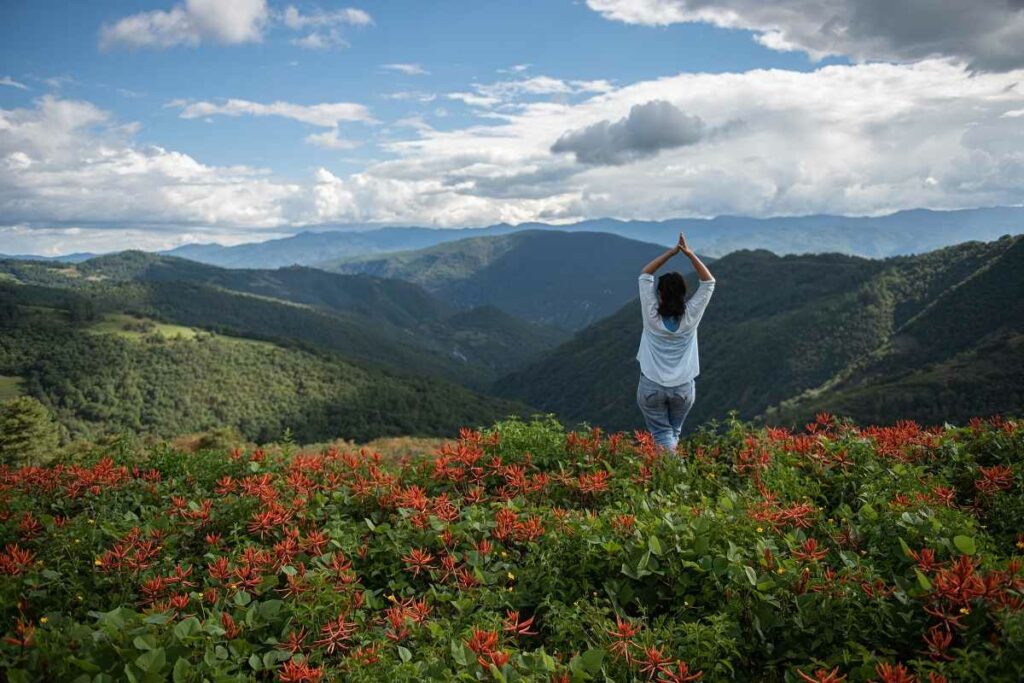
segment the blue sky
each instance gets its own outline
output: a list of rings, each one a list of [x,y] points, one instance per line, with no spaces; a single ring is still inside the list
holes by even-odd
[[[1015,87],[1024,59],[1011,39],[1024,34],[1022,13],[997,2],[974,3],[970,21],[953,11],[901,32],[899,1],[879,16],[865,14],[863,2],[785,0],[775,9],[747,0],[698,4],[680,0],[378,1],[363,4],[209,0],[92,3],[12,0],[0,6],[0,236],[2,252],[169,246],[188,241],[240,242],[286,234],[304,226],[415,224],[455,227],[535,220],[563,222],[603,216],[646,218],[735,214],[876,213],[919,206],[939,208],[1021,203],[1024,94]],[[844,27],[823,36],[821,26]]]

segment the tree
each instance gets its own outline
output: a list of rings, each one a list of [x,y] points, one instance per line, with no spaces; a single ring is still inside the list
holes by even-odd
[[[20,396],[0,404],[0,463],[18,466],[40,464],[50,460],[59,443],[59,431],[48,410],[42,403],[32,397]]]

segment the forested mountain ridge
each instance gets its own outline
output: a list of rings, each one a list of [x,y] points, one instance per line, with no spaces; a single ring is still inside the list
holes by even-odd
[[[526,223],[516,226],[500,224],[482,228],[373,227],[369,226],[316,226],[290,237],[241,245],[189,244],[164,253],[225,267],[270,268],[292,265],[312,265],[326,261],[420,249],[477,236],[510,234],[531,230],[608,233],[643,242],[671,243],[678,231],[686,231],[706,255],[719,256],[741,249],[767,249],[779,254],[822,253],[834,252],[876,258],[921,253],[970,240],[993,240],[1005,234],[1019,234],[1024,223],[1024,207],[995,207],[948,211],[910,210],[879,216],[818,215],[763,218],[724,216],[707,219],[684,218],[652,221],[605,218],[584,220],[573,224]]]
[[[352,362],[331,354],[166,325],[142,318],[118,315],[118,325],[93,307],[93,299],[82,291],[0,283],[0,375],[19,378],[19,390],[44,403],[71,437],[95,438],[104,434],[133,433],[167,437],[228,427],[238,430],[245,438],[260,441],[280,439],[288,429],[298,441],[321,441],[339,437],[362,441],[388,435],[453,435],[461,427],[528,411],[520,404],[491,398],[438,378],[387,371],[373,365]]]
[[[101,308],[116,311],[126,310],[194,326],[263,339],[297,341],[338,353],[350,359],[371,362],[400,370],[433,374],[476,386],[527,361],[564,338],[557,330],[486,311],[476,319],[443,303],[417,285],[398,280],[359,275],[342,275],[299,266],[274,270],[218,268],[178,258],[135,252],[121,252],[74,265],[11,261],[0,261],[0,271],[19,282],[82,290]],[[509,338],[517,340],[513,348],[506,345]]]
[[[1024,239],[1016,239],[957,283],[944,289],[917,309],[906,312],[888,341],[820,386],[766,411],[771,420],[792,422],[808,416],[812,411],[852,409],[859,418],[866,421],[912,408],[919,419],[934,422],[945,420],[949,412],[987,414],[1007,411],[1010,406],[1024,406]]]
[[[711,267],[719,283],[699,331],[702,373],[697,383],[697,401],[689,419],[691,426],[734,410],[751,419],[847,373],[873,372],[876,384],[857,386],[856,396],[840,403],[845,415],[884,423],[889,415],[936,420],[935,401],[900,401],[901,412],[884,412],[874,408],[885,381],[901,376],[921,381],[943,363],[960,363],[957,378],[967,398],[951,408],[947,419],[1022,408],[1009,377],[995,393],[981,385],[993,374],[980,368],[977,377],[965,364],[984,364],[985,356],[977,345],[985,343],[1005,361],[1022,365],[1013,334],[1024,332],[1024,316],[1011,300],[1024,299],[1024,267],[1019,260],[1022,238],[1009,238],[989,243],[969,243],[918,256],[871,260],[836,255],[779,257],[767,252],[737,252],[720,259]],[[571,421],[582,420],[614,429],[630,429],[643,425],[633,400],[639,370],[634,358],[640,332],[638,305],[634,300],[615,314],[586,329],[536,363],[495,383],[496,394],[516,397]],[[824,387],[783,411],[771,410],[769,419],[796,422],[829,405],[830,392],[855,387],[837,382],[835,389]],[[982,286],[993,291],[984,316],[963,315]],[[886,353],[887,348],[907,349],[907,334],[923,337],[920,348],[926,355]],[[942,332],[953,325],[961,328],[952,335]],[[1002,403],[981,396],[1003,395]],[[934,382],[926,392],[942,390]]]
[[[339,272],[368,274],[380,277],[403,279],[421,286],[450,305],[463,308],[485,305],[492,306],[526,320],[573,330],[581,328],[610,314],[635,295],[635,271],[665,248],[604,233],[544,231],[532,230],[498,236],[470,238],[420,250],[320,264],[325,268]]]

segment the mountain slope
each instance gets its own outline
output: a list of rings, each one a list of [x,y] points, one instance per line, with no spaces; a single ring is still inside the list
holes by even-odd
[[[1017,239],[1008,248],[993,255],[989,261],[938,295],[898,327],[887,343],[820,386],[767,412],[770,419],[791,422],[805,418],[814,410],[846,410],[859,421],[883,414],[918,414],[934,421],[1006,411],[1011,407],[1024,405],[1024,353],[1024,240]]]
[[[102,434],[127,432],[165,437],[234,425],[246,438],[262,441],[280,438],[287,428],[301,441],[320,441],[340,437],[363,441],[381,436],[409,434],[452,435],[465,423],[478,424],[523,410],[523,406],[485,396],[441,380],[394,373],[324,355],[245,339],[220,337],[203,333],[168,338],[141,319],[123,333],[98,319],[82,319],[73,314],[82,293],[29,286],[0,285],[0,374],[22,378],[21,390],[46,404],[72,436],[95,438]]]
[[[330,263],[322,266],[340,272],[369,274],[381,277],[402,279],[420,285],[451,305],[462,308],[486,305],[527,320],[568,329],[579,329],[610,314],[635,295],[635,274],[648,261],[662,251],[662,247],[602,233],[571,233],[535,230],[500,236],[471,238],[416,251]],[[680,260],[679,265],[689,269],[689,264]]]
[[[1024,332],[1024,316],[1010,300],[1023,297],[1024,267],[1017,258],[1024,241],[1018,238],[989,243],[973,243],[918,256],[875,261],[835,255],[778,257],[765,252],[736,252],[717,261],[712,269],[719,284],[700,329],[701,371],[690,426],[735,410],[749,419],[852,371],[871,358],[866,367],[878,381],[841,405],[845,413],[860,419],[869,411],[860,407],[877,398],[884,382],[902,372],[935,372],[931,364],[954,363],[963,370],[963,363],[986,360],[971,343],[1011,332]],[[639,370],[634,358],[640,332],[638,305],[634,300],[615,314],[586,329],[536,363],[495,383],[496,394],[520,399],[571,420],[584,420],[614,429],[629,429],[643,425],[633,399]],[[827,387],[784,412],[772,411],[771,420],[795,421],[827,404]],[[991,311],[1005,310],[1003,317],[971,310],[969,304],[980,286],[990,293]],[[935,411],[913,409],[912,401],[903,401],[900,413],[875,412],[877,422],[891,415],[930,417]],[[1004,392],[1003,410],[1021,409],[1012,392]],[[1012,335],[1000,346],[1002,357],[1015,358]],[[887,347],[910,348],[912,352],[895,355],[883,352]],[[916,348],[906,343],[908,333],[918,339]],[[978,410],[963,410],[949,416],[978,414]],[[984,394],[981,381],[965,378]],[[962,326],[962,331],[942,334],[953,326]],[[991,405],[980,400],[971,405]]]
[[[679,231],[686,231],[706,255],[721,256],[740,249],[766,249],[779,254],[822,253],[834,252],[876,258],[921,253],[969,240],[990,241],[1006,234],[1021,234],[1024,224],[1024,207],[995,207],[951,211],[909,210],[882,216],[856,217],[824,215],[766,218],[723,216],[710,219],[672,219],[661,221],[625,221],[608,218],[585,220],[568,226],[531,223],[515,226],[500,224],[484,228],[450,229],[416,227],[352,228],[331,230],[325,225],[316,232],[301,232],[291,237],[228,247],[212,244],[191,244],[169,250],[167,254],[231,268],[273,268],[295,264],[312,265],[321,262],[427,248],[439,244],[477,236],[509,234],[531,230],[609,233],[644,242],[671,243]]]
[[[77,266],[58,266],[28,262],[1,262],[0,269],[20,282],[90,290],[100,299],[111,298],[141,314],[161,316],[173,322],[268,339],[293,339],[338,353],[352,359],[371,362],[396,369],[434,374],[475,386],[517,367],[561,341],[565,335],[537,324],[526,324],[507,316],[486,315],[470,321],[417,285],[393,279],[337,274],[309,268],[293,267],[276,270],[225,269],[178,258],[135,252],[125,252],[99,257]],[[493,352],[515,338],[516,347],[504,355]]]
[[[276,268],[293,265],[310,265],[326,260],[423,248],[450,241],[475,236],[503,234],[515,230],[511,225],[497,225],[485,228],[447,229],[407,227],[389,227],[373,229],[304,231],[290,237],[226,247],[214,244],[190,244],[168,250],[165,254],[229,268]]]

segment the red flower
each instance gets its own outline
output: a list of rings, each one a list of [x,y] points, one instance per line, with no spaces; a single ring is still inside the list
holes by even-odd
[[[985,495],[992,495],[1000,491],[1005,491],[1012,487],[1013,483],[1013,473],[1010,467],[1005,465],[997,465],[990,467],[979,467],[978,470],[981,476],[975,481],[975,485],[978,491]]]
[[[839,669],[836,667],[830,671],[823,669],[818,669],[811,675],[806,674],[801,671],[797,670],[797,674],[805,681],[809,683],[840,683],[846,679],[846,676],[838,673]]]
[[[279,679],[280,683],[318,683],[324,675],[322,669],[309,666],[307,663],[290,660],[283,665],[279,673]]]
[[[325,624],[321,631],[322,638],[316,641],[315,645],[323,647],[329,656],[349,646],[348,642],[356,632],[357,628],[356,624],[346,620],[346,615],[342,614],[336,619]]]
[[[433,568],[433,563],[434,559],[433,555],[423,550],[417,549],[412,549],[408,554],[402,557],[403,562],[407,565],[407,569],[415,576],[419,576],[420,572],[426,572]]]
[[[689,666],[685,661],[679,660],[674,667],[665,666],[660,671],[660,676],[658,680],[667,683],[687,683],[698,680],[703,676],[703,672],[690,672]]]
[[[289,652],[295,654],[304,650],[305,646],[305,641],[308,636],[307,632],[304,627],[297,630],[291,630],[285,640],[280,642],[277,647],[280,650]]]
[[[15,626],[15,636],[10,636],[4,637],[2,641],[19,648],[25,649],[33,646],[34,642],[34,635],[36,628],[31,623],[19,618]]]
[[[951,632],[939,624],[932,627],[924,637],[923,640],[928,649],[926,654],[933,659],[938,660],[945,660],[949,661],[954,659],[946,653],[952,643],[953,637]]]
[[[609,649],[612,653],[622,657],[628,664],[631,660],[630,647],[634,645],[632,638],[638,634],[642,627],[636,624],[636,626],[617,617],[615,630],[607,632],[614,640]]]
[[[882,679],[882,683],[917,683],[917,677],[910,673],[903,664],[899,663],[892,665],[885,663],[881,663],[876,666],[876,674]]]
[[[816,562],[826,557],[828,552],[826,548],[819,551],[817,539],[812,538],[805,540],[800,549],[792,553],[795,558],[803,561]]]
[[[537,635],[537,633],[529,630],[533,624],[534,618],[532,617],[526,620],[520,621],[520,614],[518,610],[512,611],[511,610],[506,612],[503,629],[505,632],[521,636],[528,636]]]
[[[611,475],[608,471],[602,470],[591,473],[584,473],[579,475],[578,480],[578,485],[581,492],[590,495],[596,495],[608,491],[608,484]]]
[[[225,630],[225,637],[230,640],[236,639],[240,635],[241,631],[240,627],[238,627],[232,616],[226,612],[222,612],[221,617],[221,622],[222,626]]]
[[[496,652],[499,640],[499,634],[495,631],[486,631],[479,629],[474,629],[470,639],[466,641],[466,646],[478,656],[478,661],[480,665],[486,668],[488,664],[488,660],[491,654]]]
[[[28,550],[22,548],[17,544],[8,544],[0,555],[0,574],[12,576],[20,575],[23,572],[31,565],[35,558],[35,554]]]
[[[644,656],[638,660],[640,667],[640,671],[650,679],[654,678],[664,666],[668,664],[670,658],[665,656],[661,648],[652,646],[644,648]]]

